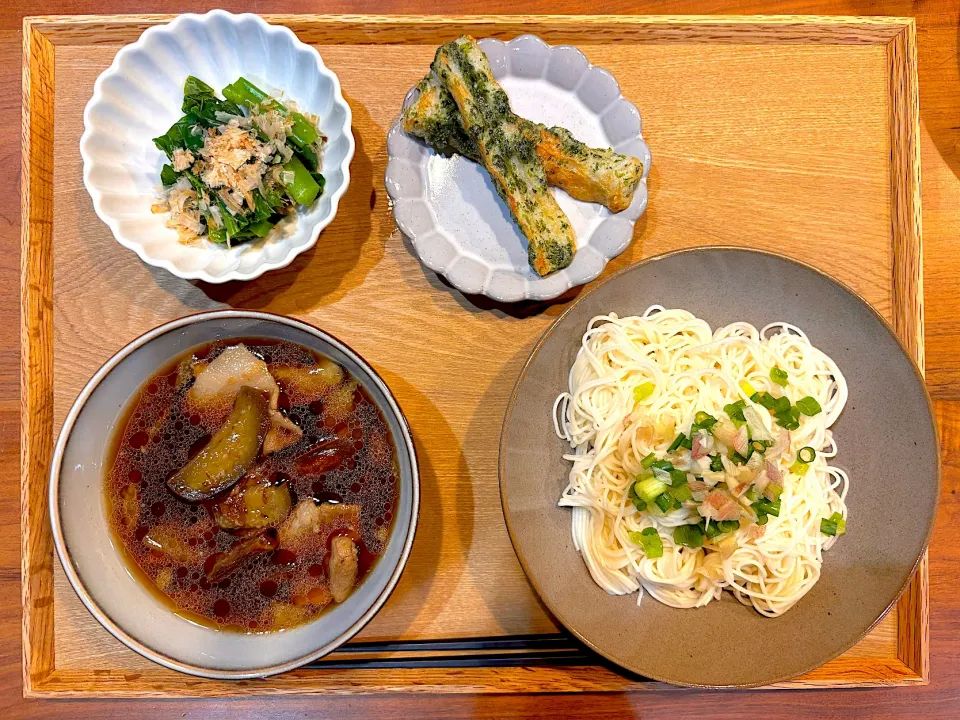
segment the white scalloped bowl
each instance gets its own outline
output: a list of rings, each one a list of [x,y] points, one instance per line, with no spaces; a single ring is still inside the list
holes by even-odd
[[[554,187],[552,191],[574,228],[579,248],[570,267],[541,279],[528,265],[526,238],[519,232],[483,167],[458,155],[445,158],[402,130],[399,119],[386,138],[389,158],[385,180],[397,224],[411,240],[422,262],[466,294],[482,294],[502,302],[552,299],[599,276],[608,261],[623,252],[632,240],[635,222],[645,210],[648,197],[646,182],[652,156],[641,134],[641,117],[636,107],[622,96],[617,80],[607,70],[591,65],[581,51],[569,45],[550,46],[534,35],[523,35],[507,43],[488,38],[479,40],[495,76],[505,90],[515,113],[535,122],[564,126],[588,146],[613,148],[617,152],[637,157],[644,165],[643,178],[628,209],[615,214],[600,205],[578,201]],[[404,108],[417,96],[415,88],[405,97]]]
[[[80,143],[84,182],[98,215],[110,228],[119,243],[136,252],[144,262],[167,270],[178,277],[220,283],[230,280],[250,280],[271,269],[283,267],[316,243],[320,233],[336,216],[338,204],[349,183],[349,166],[356,148],[351,130],[351,110],[342,95],[338,77],[325,66],[318,52],[300,41],[288,28],[270,25],[258,16],[214,10],[204,15],[184,14],[167,25],[149,28],[136,42],[121,49],[109,68],[100,75],[84,112],[84,131]],[[294,100],[303,109],[318,116],[320,131],[329,138],[320,165],[327,184],[317,201],[281,222],[265,239],[228,249],[207,241],[186,245],[179,243],[176,232],[164,226],[168,215],[151,213],[165,155],[151,142],[180,118],[184,79],[192,73],[218,91],[242,75],[270,93]]]

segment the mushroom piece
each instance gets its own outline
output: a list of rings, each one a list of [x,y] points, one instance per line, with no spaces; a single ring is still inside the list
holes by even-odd
[[[275,550],[277,546],[277,537],[275,531],[267,530],[256,535],[240,540],[233,544],[225,553],[216,553],[208,557],[204,564],[206,580],[210,582],[219,581],[237,569],[255,555],[265,552]]]
[[[298,474],[305,476],[312,476],[321,474],[336,467],[346,460],[352,452],[352,445],[336,435],[331,435],[319,441],[310,447],[295,460],[295,467]]]

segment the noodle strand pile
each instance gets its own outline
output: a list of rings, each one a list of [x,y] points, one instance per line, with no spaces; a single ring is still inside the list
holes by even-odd
[[[707,323],[684,310],[652,306],[640,317],[597,316],[590,321],[569,377],[569,390],[558,397],[554,409],[555,432],[574,448],[565,458],[574,463],[559,505],[572,508],[572,537],[594,580],[610,594],[648,593],[661,602],[677,608],[701,607],[720,597],[724,589],[765,616],[778,616],[792,607],[819,579],[823,556],[845,528],[848,479],[844,471],[830,464],[837,451],[830,429],[847,401],[847,385],[839,368],[796,327],[780,321],[758,329],[743,321],[712,330]],[[733,423],[724,413],[725,406],[737,402],[757,410],[764,427],[751,426],[751,441],[759,436],[781,437],[780,445],[764,456],[758,450],[756,468],[777,480],[778,515],[757,513],[732,481],[755,463],[737,465],[729,460],[737,454],[721,449],[713,460],[724,465],[724,472],[703,471],[708,459],[697,460],[698,444],[691,451],[675,447],[679,433],[690,433],[698,412],[721,420],[710,438],[701,430],[703,442],[716,443],[717,428]],[[688,473],[695,497],[662,512],[637,500],[635,485],[653,458],[669,457],[675,468]],[[711,527],[695,501],[716,488],[741,511],[738,528],[719,537],[707,535],[699,548],[676,543],[674,529],[681,525]],[[778,426],[772,411],[757,404],[758,393],[791,401],[815,398],[823,412],[801,416],[790,433]],[[654,527],[662,544],[662,556],[648,558],[637,534]],[[844,517],[837,535],[823,534],[822,520]],[[800,464],[799,452],[816,450],[812,462]],[[786,384],[774,381],[772,372],[786,372]]]

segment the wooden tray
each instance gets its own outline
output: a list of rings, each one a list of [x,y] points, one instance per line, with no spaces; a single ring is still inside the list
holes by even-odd
[[[568,639],[539,604],[515,559],[501,516],[496,473],[498,434],[509,391],[535,340],[575,293],[552,305],[503,306],[454,291],[421,265],[395,227],[384,190],[385,138],[407,90],[424,74],[437,44],[461,32],[507,39],[529,31],[552,43],[575,43],[591,61],[612,71],[643,115],[645,136],[653,151],[649,210],[640,220],[631,248],[607,268],[608,273],[645,256],[684,246],[721,242],[778,250],[823,268],[852,286],[889,319],[922,368],[923,336],[916,41],[913,19],[796,17],[455,17],[271,16],[314,45],[338,75],[353,112],[357,149],[349,191],[317,247],[288,267],[246,284],[213,286],[183,281],[146,266],[111,239],[82,185],[78,142],[93,83],[121,46],[170,16],[28,17],[24,25],[22,304],[22,540],[24,691],[30,695],[216,695],[282,693],[610,691],[642,688],[643,679],[623,676]],[[81,606],[54,557],[46,509],[46,481],[53,439],[81,386],[109,356],[137,335],[172,318],[226,305],[299,316],[344,338],[373,364],[392,388],[411,421],[422,464],[422,511],[416,542],[402,581],[384,609],[353,643],[315,666],[266,680],[230,683],[190,678],[146,661],[114,640]],[[924,684],[928,679],[927,573],[925,560],[904,596],[883,621],[849,653],[782,687]]]

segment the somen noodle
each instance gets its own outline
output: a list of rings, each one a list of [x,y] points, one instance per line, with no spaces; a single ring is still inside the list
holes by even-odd
[[[610,594],[648,593],[665,604],[680,608],[700,607],[721,596],[723,589],[767,617],[787,612],[818,580],[824,553],[846,529],[848,477],[830,462],[838,452],[830,430],[847,401],[847,386],[840,369],[795,326],[779,321],[759,329],[742,321],[715,330],[687,311],[654,305],[640,317],[596,316],[589,322],[569,377],[569,390],[558,397],[553,411],[557,434],[572,445],[570,480],[558,504],[571,507],[573,539],[594,580]]]

